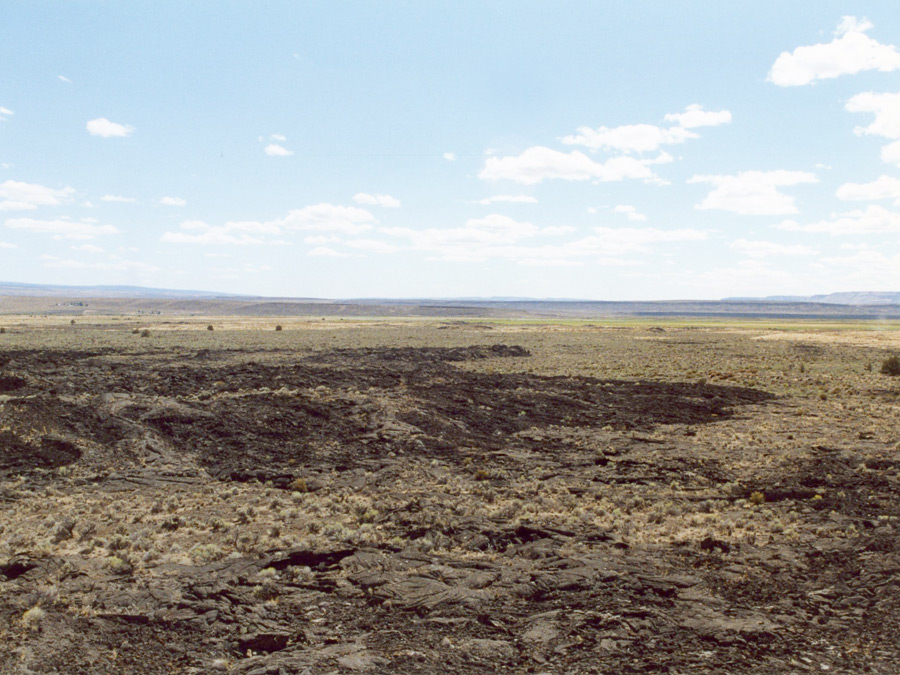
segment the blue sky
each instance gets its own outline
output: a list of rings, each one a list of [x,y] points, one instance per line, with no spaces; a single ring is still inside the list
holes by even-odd
[[[132,2],[8,0],[0,11],[0,280],[38,283],[127,284],[279,296],[326,297],[526,296],[626,300],[825,293],[843,290],[900,290],[900,15],[894,2],[394,2]]]

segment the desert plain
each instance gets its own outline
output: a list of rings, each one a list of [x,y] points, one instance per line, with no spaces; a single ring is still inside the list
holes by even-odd
[[[900,325],[888,322],[725,320],[516,321],[512,320],[171,317],[82,317],[0,316],[0,668],[2,673],[645,673],[896,673],[900,657],[900,379],[880,373],[882,361],[900,350]]]

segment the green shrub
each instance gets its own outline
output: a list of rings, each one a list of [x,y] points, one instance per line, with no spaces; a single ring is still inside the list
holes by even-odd
[[[881,373],[892,376],[900,376],[900,357],[894,355],[883,361],[881,367]]]
[[[214,331],[214,327],[211,324],[207,326],[207,330],[210,331]]]

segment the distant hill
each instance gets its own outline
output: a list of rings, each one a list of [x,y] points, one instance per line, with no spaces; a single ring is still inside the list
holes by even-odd
[[[106,298],[240,298],[245,296],[215,292],[150,288],[135,286],[80,286],[37,284],[32,284],[0,281],[0,295],[7,295],[41,297],[83,297]]]
[[[725,298],[722,302],[804,302],[858,306],[863,305],[895,305],[900,304],[900,292],[837,292],[829,294],[806,296],[778,296]]]

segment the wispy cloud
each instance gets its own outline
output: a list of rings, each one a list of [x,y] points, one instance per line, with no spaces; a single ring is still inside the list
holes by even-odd
[[[87,262],[71,259],[65,259],[50,255],[41,255],[45,267],[54,268],[95,270],[106,271],[123,271],[150,272],[159,271],[158,267],[140,261],[126,260],[113,255],[108,261],[95,261]]]
[[[782,52],[775,61],[768,75],[768,80],[779,86],[800,86],[810,84],[818,80],[835,78],[843,75],[872,70],[887,72],[900,69],[900,54],[893,45],[884,45],[865,34],[874,26],[870,21],[846,15],[840,22],[835,32],[835,37],[831,42],[798,47],[791,52]]]
[[[135,198],[108,194],[103,196],[99,199],[104,202],[129,203],[134,203],[137,201]]]
[[[399,208],[401,205],[400,201],[391,195],[381,194],[358,193],[353,196],[353,201],[359,204],[379,206],[389,208]]]
[[[186,206],[187,202],[185,199],[179,197],[165,196],[159,200],[160,205],[181,207]]]
[[[0,106],[0,122],[5,121],[10,117],[14,115],[14,112],[8,108]]]
[[[490,205],[496,203],[538,203],[537,198],[529,195],[496,195],[479,200],[478,199],[475,203],[483,205]]]
[[[57,75],[57,78],[61,81],[65,83],[72,83],[72,80],[65,76],[61,75]]]
[[[743,239],[737,239],[730,246],[731,249],[752,258],[761,258],[773,256],[803,256],[814,255],[818,253],[818,249],[803,245],[793,245],[767,241],[754,241]]]
[[[452,152],[446,152],[442,155],[443,159],[444,159],[451,162],[456,160],[458,158],[457,157],[456,153]]]
[[[648,168],[649,164],[671,161],[671,157],[664,153],[653,160],[643,160],[628,156],[615,157],[603,162],[596,162],[582,152],[574,151],[568,153],[541,146],[529,148],[517,156],[499,157],[488,157],[479,177],[485,180],[510,180],[528,185],[536,184],[549,179],[558,179],[570,181],[596,180],[601,182],[618,181],[629,179],[651,179],[655,174]]]
[[[835,215],[828,219],[806,224],[800,224],[792,220],[786,220],[777,225],[778,229],[819,234],[842,235],[857,235],[879,233],[893,233],[900,232],[900,213],[894,212],[877,205],[871,205],[863,210],[855,210]]]
[[[636,221],[646,221],[646,216],[638,211],[633,205],[618,205],[613,208],[614,213],[625,215],[629,220]]]
[[[115,226],[98,224],[92,219],[83,219],[76,221],[65,219],[43,220],[27,218],[8,219],[5,223],[6,227],[13,229],[26,231],[38,234],[48,234],[57,239],[92,239],[99,236],[116,234],[120,232]]]
[[[8,180],[0,184],[0,211],[25,210],[33,210],[42,206],[54,206],[71,202],[75,190],[70,187],[56,189],[36,184]]]
[[[86,130],[92,135],[107,138],[130,136],[134,132],[134,127],[113,122],[105,118],[99,118],[90,120],[86,123]]]
[[[356,207],[322,203],[290,211],[283,217],[267,221],[229,221],[222,225],[211,225],[202,221],[187,221],[181,224],[180,231],[163,233],[161,240],[168,243],[200,244],[205,245],[251,245],[283,243],[283,239],[277,239],[292,231],[321,232],[323,236],[344,235],[356,235],[370,230],[377,221],[369,211]],[[332,240],[317,240],[323,243]]]
[[[701,127],[714,126],[730,123],[732,120],[732,116],[731,112],[727,110],[715,111],[707,111],[701,104],[692,104],[687,106],[683,112],[666,114],[664,117],[665,121],[677,123],[681,127],[688,129]]]

